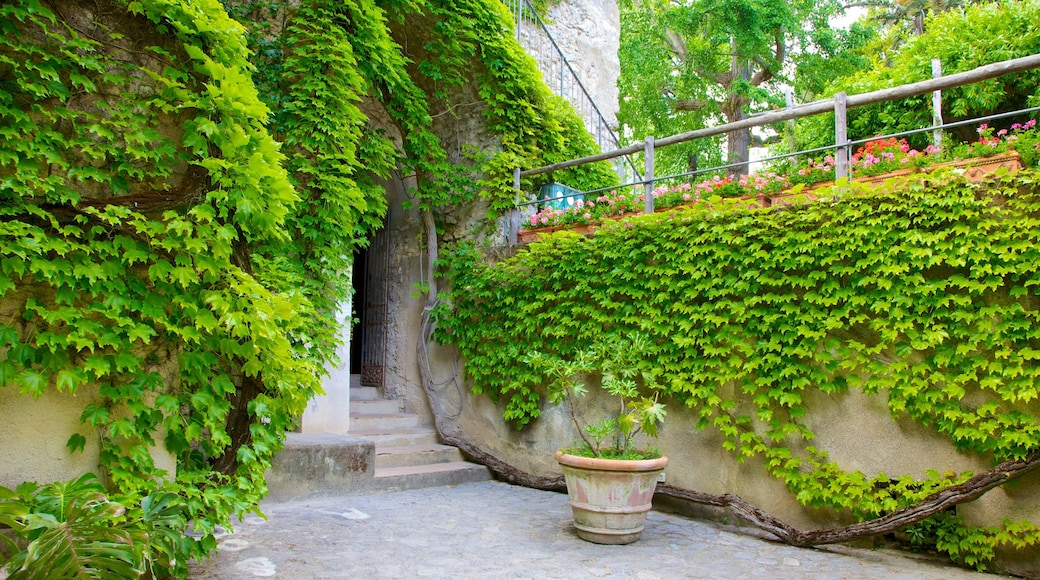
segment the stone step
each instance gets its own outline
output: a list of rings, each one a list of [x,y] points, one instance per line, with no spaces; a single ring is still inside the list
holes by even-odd
[[[348,435],[288,433],[284,447],[275,457],[266,475],[266,481],[269,491],[268,500],[282,501],[318,495],[351,494],[367,488],[371,484],[374,474],[374,446],[373,442]]]
[[[370,430],[387,430],[408,429],[420,426],[420,417],[416,414],[401,413],[397,412],[391,413],[384,413],[357,415],[352,412],[350,420],[350,430],[352,434],[359,430],[361,431]]]
[[[361,374],[350,374],[350,383],[349,385],[351,389],[362,386],[361,379]]]
[[[351,402],[360,401],[365,401],[382,400],[383,398],[377,387],[367,387],[358,385],[358,386],[350,386],[350,397]]]
[[[401,406],[398,400],[384,399],[376,400],[352,400],[350,406],[351,416],[369,415],[388,414],[396,414],[401,412]]]
[[[377,448],[385,448],[395,446],[404,446],[438,444],[439,440],[435,429],[428,427],[416,427],[401,429],[367,428],[356,428],[352,425],[349,435],[358,438],[374,442]]]
[[[373,488],[383,491],[397,491],[483,481],[491,480],[491,475],[488,469],[484,466],[464,461],[424,465],[376,468],[373,483]]]
[[[376,469],[395,467],[425,465],[430,464],[459,462],[463,461],[463,457],[458,448],[446,445],[436,444],[427,444],[423,445],[416,445],[381,447],[377,447],[375,451],[375,465]]]

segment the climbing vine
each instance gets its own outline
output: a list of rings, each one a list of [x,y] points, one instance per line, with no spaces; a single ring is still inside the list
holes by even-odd
[[[107,20],[95,26],[80,7],[25,0],[1,6],[4,34],[0,52],[0,116],[3,129],[0,288],[5,319],[0,322],[0,386],[38,397],[46,390],[75,394],[84,391],[83,428],[67,442],[75,452],[97,437],[105,480],[125,504],[141,509],[143,497],[162,488],[179,494],[180,517],[194,520],[202,540],[173,548],[172,572],[185,573],[185,557],[212,550],[214,526],[255,505],[264,492],[263,473],[290,423],[319,385],[320,367],[291,339],[308,307],[306,298],[280,289],[277,276],[252,251],[289,239],[285,223],[296,199],[277,146],[264,127],[267,111],[254,90],[241,29],[215,1],[101,2],[95,7]],[[157,468],[151,452],[159,446],[179,459],[176,474]],[[160,32],[141,45],[145,30]]]
[[[453,283],[450,302],[438,311],[439,340],[459,346],[474,389],[503,402],[505,418],[522,427],[540,415],[545,377],[515,362],[531,349],[567,357],[608,331],[641,331],[654,339],[644,356],[662,382],[661,390],[692,415],[691,428],[714,429],[724,437],[723,446],[739,460],[760,460],[804,505],[837,508],[863,520],[891,513],[968,479],[971,473],[929,473],[926,478],[845,470],[812,445],[813,433],[805,422],[808,392],[839,393],[854,389],[885,398],[893,417],[909,417],[949,438],[958,450],[998,461],[1026,458],[1040,450],[1040,290],[1040,249],[1040,196],[1034,171],[1023,171],[977,186],[949,173],[937,173],[867,193],[854,184],[835,188],[819,202],[768,211],[749,210],[738,203],[713,203],[638,218],[638,227],[624,222],[603,225],[592,238],[563,232],[523,248],[513,257],[492,265],[472,246],[458,246],[445,266]],[[958,560],[984,569],[996,546],[1034,547],[1040,539],[1035,523],[1011,522],[989,529],[967,527],[956,517],[945,513],[914,529],[928,532],[938,548]]]
[[[0,492],[6,526],[21,530],[26,510],[49,509],[52,490],[78,489],[77,501],[96,502],[101,484],[112,502],[100,510],[134,556],[114,555],[128,571],[185,575],[187,561],[215,549],[214,529],[255,508],[266,490],[263,475],[320,383],[339,346],[338,309],[351,292],[347,276],[355,252],[382,223],[388,206],[381,181],[396,173],[416,176],[419,205],[428,215],[485,197],[494,209],[508,206],[513,165],[531,166],[594,152],[575,112],[548,94],[536,70],[510,36],[511,17],[491,0],[241,2],[209,0],[103,0],[93,3],[18,0],[0,5],[0,349],[0,387],[38,398],[47,391],[83,396],[82,427],[67,440],[70,451],[99,448],[101,478]],[[474,85],[491,145],[478,155],[450,156],[430,110],[452,106],[453,88]],[[365,101],[379,103],[397,126],[400,140],[378,128],[363,111]],[[617,182],[604,166],[572,175],[588,188]],[[417,22],[430,26],[428,42],[411,48],[397,36]],[[176,460],[176,472],[167,472],[154,458],[166,451]],[[418,61],[413,53],[441,55],[442,60]],[[428,242],[436,248],[436,227],[429,227]],[[180,534],[190,520],[196,536]]]
[[[492,208],[499,211],[512,206],[516,192],[513,188],[512,172],[515,167],[531,168],[597,153],[597,147],[578,116],[562,98],[552,94],[543,82],[536,64],[514,39],[512,16],[502,2],[486,0],[428,0],[424,7],[435,22],[430,28],[433,36],[415,56],[431,101],[447,111],[453,111],[455,107],[451,89],[475,82],[489,130],[500,135],[501,149],[479,156],[474,173],[479,178],[479,195],[491,203]],[[560,171],[557,179],[577,188],[589,190],[618,184],[618,177],[606,162]],[[472,64],[474,58],[480,63],[474,76]],[[534,184],[525,179],[524,189],[530,190]]]

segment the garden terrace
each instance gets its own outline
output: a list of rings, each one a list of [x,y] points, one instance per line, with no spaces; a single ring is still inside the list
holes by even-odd
[[[811,192],[804,183],[796,194],[817,199],[758,212],[759,199],[731,200],[713,196],[678,210],[602,222],[592,237],[557,231],[492,261],[474,245],[460,244],[442,261],[453,285],[435,311],[438,340],[458,348],[471,390],[453,427],[456,436],[494,430],[478,450],[512,480],[542,487],[559,486],[550,449],[575,438],[566,413],[544,399],[549,376],[519,361],[537,351],[566,361],[615,335],[646,334],[650,342],[634,358],[653,383],[642,386],[666,404],[669,418],[657,444],[669,460],[663,495],[734,513],[794,545],[814,545],[900,531],[928,538],[936,550],[978,568],[997,565],[1035,570],[1040,530],[1040,252],[1040,190],[1034,161],[1014,172],[999,168],[976,182],[964,178],[972,170],[946,167],[871,184],[844,177]],[[846,169],[869,154],[884,160],[887,147],[909,154],[886,137],[855,159],[847,147]],[[782,111],[747,120],[749,125],[771,123],[795,113]],[[1014,129],[1022,143],[1035,138],[1029,121]],[[980,141],[966,147],[1000,146],[983,128]],[[652,171],[648,173],[643,202],[654,201]],[[496,410],[519,434],[489,419]],[[935,89],[931,80],[910,90],[914,94]],[[594,388],[601,380],[594,372],[584,379]],[[1019,480],[1013,489],[1000,487],[1008,478]],[[1040,57],[1031,57],[1026,68],[1036,68]]]

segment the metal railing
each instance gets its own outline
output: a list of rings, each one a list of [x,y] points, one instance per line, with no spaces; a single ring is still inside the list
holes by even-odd
[[[534,59],[543,74],[545,84],[558,95],[570,102],[575,111],[583,121],[587,130],[602,151],[621,149],[620,140],[544,23],[528,0],[501,0],[515,17],[517,40]],[[637,166],[628,156],[613,158],[614,167],[621,179],[641,180]]]
[[[517,190],[517,204],[508,219],[507,243],[516,244],[521,209],[544,201],[538,200],[521,203],[520,178],[644,152],[646,164],[643,176],[617,188],[642,186],[644,191],[644,213],[652,213],[654,209],[654,184],[659,181],[692,176],[758,163],[827,151],[835,151],[835,179],[849,177],[849,163],[852,147],[876,140],[931,131],[937,135],[946,129],[1040,110],[1040,107],[1005,113],[954,123],[942,124],[940,114],[933,115],[940,123],[930,127],[889,135],[853,141],[848,139],[846,111],[850,108],[906,98],[979,82],[1000,76],[1040,68],[1040,53],[978,67],[972,70],[888,89],[854,95],[838,94],[831,100],[823,100],[760,114],[735,122],[686,132],[658,139],[650,136],[645,141],[612,151],[546,166],[524,170],[518,167],[514,171],[514,186]],[[653,165],[654,149],[689,141],[831,112],[835,113],[835,144],[815,149],[795,152],[753,161],[736,163],[685,173],[655,178]],[[580,192],[573,195],[582,195],[590,192]]]

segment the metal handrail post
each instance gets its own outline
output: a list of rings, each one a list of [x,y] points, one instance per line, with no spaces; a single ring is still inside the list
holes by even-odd
[[[933,117],[933,126],[940,127],[943,125],[942,103],[941,90],[935,90],[932,95]],[[935,57],[932,61],[932,72],[933,78],[940,78],[942,74],[941,60]],[[933,144],[936,149],[940,149],[942,145],[942,129],[936,129],[933,134]]]

